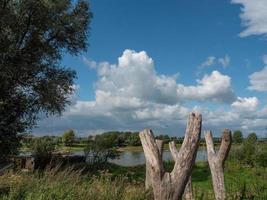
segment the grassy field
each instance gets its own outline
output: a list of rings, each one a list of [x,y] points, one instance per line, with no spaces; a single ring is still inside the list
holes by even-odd
[[[62,170],[58,170],[54,169],[45,171],[40,173],[36,172],[34,174],[20,173],[9,173],[0,177],[0,199],[9,200],[25,199],[30,200],[40,200],[87,199],[111,200],[115,199],[120,200],[132,200],[153,199],[150,193],[144,190],[145,169],[144,165],[133,167],[123,167],[112,164],[109,164],[106,169],[95,173],[87,173],[82,175],[78,169],[74,171],[69,168]],[[267,199],[267,170],[263,168],[246,168],[242,167],[236,163],[230,162],[226,162],[225,177],[228,199]],[[195,165],[192,176],[194,195],[196,199],[214,199],[212,188],[210,171],[206,162],[200,162]],[[165,165],[165,169],[169,171],[172,169],[174,163],[168,162]]]

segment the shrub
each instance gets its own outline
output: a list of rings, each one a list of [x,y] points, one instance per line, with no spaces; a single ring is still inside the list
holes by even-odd
[[[66,131],[65,132],[62,137],[62,140],[65,146],[72,146],[74,142],[75,138],[75,134],[74,130],[71,129]]]
[[[52,154],[55,149],[55,145],[53,141],[50,137],[43,137],[41,138],[35,138],[33,141],[32,147],[31,148],[33,155],[35,159],[35,167],[38,168],[44,169],[47,164],[50,163],[50,162],[52,158]]]
[[[104,167],[107,163],[109,159],[114,159],[119,157],[119,155],[115,148],[114,149],[114,145],[112,141],[105,137],[96,137],[96,139],[94,140],[89,140],[87,145],[84,151],[85,151],[85,154],[87,163],[93,166],[97,169]]]

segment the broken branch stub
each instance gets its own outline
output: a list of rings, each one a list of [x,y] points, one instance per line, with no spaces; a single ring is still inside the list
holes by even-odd
[[[221,140],[221,144],[218,153],[215,152],[214,147],[212,135],[211,131],[206,131],[205,134],[205,138],[207,147],[208,161],[210,168],[212,176],[213,188],[215,195],[216,200],[222,200],[226,199],[225,187],[224,180],[224,175],[223,171],[224,163],[227,157],[230,150],[231,144],[231,132],[229,129],[225,129],[222,134]]]
[[[159,148],[157,143],[154,138],[152,130],[146,129],[139,134],[144,151],[145,156],[146,160],[147,170],[150,177],[150,184],[153,190],[154,198],[156,200],[177,200],[181,199],[190,176],[191,176],[193,165],[195,161],[197,151],[200,137],[201,130],[202,118],[201,114],[197,113],[190,113],[188,121],[184,140],[179,152],[176,148],[175,143],[171,142],[169,144],[172,156],[173,156],[175,164],[173,169],[171,173],[165,171],[163,166],[162,153],[162,148]]]

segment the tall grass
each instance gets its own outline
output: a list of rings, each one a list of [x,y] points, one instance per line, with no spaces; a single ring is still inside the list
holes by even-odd
[[[54,169],[47,169],[41,173],[35,173],[31,175],[20,173],[15,174],[11,173],[6,174],[0,177],[0,199],[7,200],[79,200],[137,200],[152,199],[150,195],[144,191],[143,183],[130,183],[126,178],[122,177],[112,178],[107,174],[103,174],[100,176],[87,177],[82,175],[79,171],[74,171],[70,168],[61,171]]]
[[[90,174],[82,175],[81,171],[68,167],[65,169],[59,168],[47,169],[43,171],[32,173],[17,173],[11,172],[0,176],[0,199],[7,200],[146,200],[153,200],[152,194],[145,192],[144,186],[145,170],[145,166],[129,167],[122,167],[111,164],[109,171],[105,171],[99,172],[94,175]],[[227,194],[227,200],[234,200],[251,199],[260,200],[267,199],[267,168],[245,168],[235,162],[227,162],[225,168],[225,179]],[[192,176],[194,196],[194,200],[214,200],[210,171],[207,163],[197,163],[193,170]],[[165,167],[167,171],[171,171],[173,164],[172,162],[166,162]]]

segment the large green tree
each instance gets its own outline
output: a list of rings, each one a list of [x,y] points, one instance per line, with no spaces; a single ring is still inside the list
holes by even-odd
[[[47,115],[60,114],[69,102],[69,97],[73,90],[73,81],[76,76],[74,71],[65,67],[60,64],[63,54],[67,53],[72,55],[76,55],[87,48],[87,40],[89,27],[92,16],[88,2],[84,0],[73,1],[71,0],[0,0],[0,103],[0,159],[4,158],[8,155],[16,153],[21,134],[33,127],[39,113],[44,113]]]

